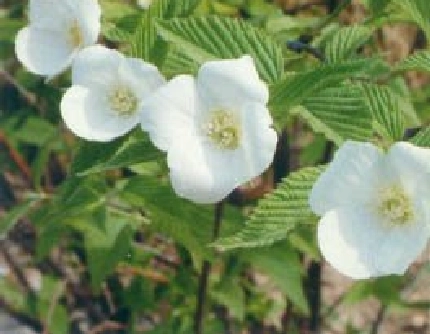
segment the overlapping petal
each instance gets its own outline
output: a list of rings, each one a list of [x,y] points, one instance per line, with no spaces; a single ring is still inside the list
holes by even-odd
[[[199,140],[199,135],[196,122],[196,117],[199,111],[199,103],[197,91],[194,78],[188,75],[181,75],[172,79],[164,86],[159,89],[144,103],[141,118],[141,125],[144,130],[149,132],[151,139],[155,146],[162,150],[168,150],[171,145],[176,142],[182,140],[186,135],[191,134],[195,140]]]
[[[86,48],[78,54],[74,62],[72,70],[72,85],[78,85],[85,86],[89,88],[102,89],[113,85],[118,77],[118,71],[121,60],[126,59],[123,55],[116,51],[112,50],[100,45],[95,45]]]
[[[430,173],[430,152],[426,149],[416,147],[408,143],[395,143],[385,155],[372,144],[348,142],[336,153],[333,161],[315,184],[310,194],[310,204],[315,213],[322,215],[318,228],[318,241],[322,254],[332,266],[345,275],[357,279],[404,273],[410,264],[425,248],[430,236],[429,181]]]
[[[202,96],[202,101],[204,101],[206,110],[213,108],[242,109],[243,103],[250,102],[254,102],[263,104],[267,104],[269,95],[267,85],[259,79],[253,60],[250,56],[244,56],[238,59],[218,61],[210,61],[203,64],[198,73],[197,84],[199,92]]]
[[[400,142],[393,145],[389,150],[386,157],[387,163],[401,179],[404,186],[410,194],[414,194],[418,198],[430,198],[430,150],[425,148],[418,147],[406,142]]]
[[[177,194],[198,203],[213,203],[223,199],[238,186],[261,174],[272,162],[278,136],[272,127],[272,120],[266,105],[268,98],[268,87],[260,80],[251,57],[246,56],[238,59],[216,61],[205,63],[199,71],[197,79],[187,75],[178,76],[156,92],[145,104],[142,114],[142,128],[149,132],[151,139],[157,147],[167,151],[172,185]],[[207,133],[207,126],[220,127],[216,131],[222,131],[222,126],[233,127],[226,129],[237,134],[238,142],[233,145],[224,147]],[[221,113],[223,118],[218,123],[213,124],[213,117]]]
[[[321,215],[330,210],[352,203],[366,203],[375,191],[375,186],[379,183],[383,164],[383,157],[382,152],[373,145],[369,143],[363,143],[347,141],[336,153],[332,163],[316,182],[311,192],[309,201],[312,209],[314,212]]]
[[[16,37],[15,45],[15,49],[18,60],[25,65],[28,70],[35,73],[46,76],[52,76],[62,71],[70,65],[75,54],[73,50],[62,35],[54,31],[41,30],[41,29],[29,26],[20,30]]]
[[[31,0],[29,4],[29,25],[21,30],[16,37],[15,45],[15,49],[17,57],[24,66],[30,71],[37,74],[50,77],[54,76],[64,70],[69,66],[76,55],[83,47],[91,45],[96,42],[100,29],[100,22],[101,10],[96,0],[79,0],[81,1],[69,0],[60,1],[52,0]]]
[[[134,59],[128,59],[115,50],[108,49],[102,46],[96,45],[84,49],[75,60],[72,67],[72,78],[73,86],[66,91],[61,102],[61,111],[64,122],[69,129],[78,136],[87,140],[102,141],[109,141],[125,134],[138,124],[141,118],[141,108],[147,98],[166,81],[155,67],[140,60]]]
[[[139,116],[135,115],[130,117],[120,117],[114,114],[106,102],[106,97],[100,92],[94,91],[82,86],[71,86],[64,95],[61,102],[61,114],[65,123],[70,130],[78,136],[87,140],[105,142],[123,135],[132,129],[139,121]]]

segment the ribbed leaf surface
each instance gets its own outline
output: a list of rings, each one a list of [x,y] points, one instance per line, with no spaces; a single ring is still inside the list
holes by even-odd
[[[347,27],[343,27],[338,30],[327,43],[325,47],[325,53],[327,61],[331,63],[334,63],[345,60],[350,59],[353,57],[358,48],[368,40],[371,36],[372,30],[367,27],[361,26],[351,26]]]
[[[174,17],[182,17],[187,15],[192,12],[199,2],[199,0],[183,0],[179,1],[175,0],[155,0],[142,17],[142,19],[136,30],[135,34],[132,40],[132,45],[131,56],[144,59],[148,61],[157,62],[161,60],[155,47],[155,43],[157,39],[156,31],[154,21],[156,19],[166,19]]]
[[[292,77],[287,77],[271,87],[271,91],[269,104],[275,118],[282,121],[286,116],[286,111],[292,107],[301,104],[305,98],[309,97],[320,91],[330,87],[337,86],[346,79],[358,74],[364,72],[369,64],[369,60],[362,59],[353,61],[334,64],[323,65],[304,73],[298,74]]]
[[[410,140],[411,143],[417,146],[424,147],[430,147],[430,127],[428,127],[423,129],[419,132],[412,138]]]
[[[375,130],[388,139],[395,141],[402,139],[404,131],[404,118],[400,106],[400,100],[392,92],[389,87],[372,84],[363,84],[361,87],[364,93],[367,105],[372,115],[375,122]]]
[[[304,108],[299,108],[299,114],[310,124],[314,131],[323,133],[328,139],[333,141],[339,145],[346,139],[360,140],[364,141],[369,139],[372,135],[372,117],[366,105],[364,97],[362,93],[358,87],[349,85],[344,86],[329,88],[305,99],[302,104]]]
[[[280,46],[273,41],[270,37],[250,24],[240,20],[222,17],[211,16],[207,17],[194,17],[183,19],[177,19],[158,21],[157,26],[158,33],[166,40],[173,43],[175,47],[185,55],[199,64],[209,60],[236,58],[243,55],[248,54],[252,56],[256,63],[257,69],[263,80],[269,83],[273,83],[279,79],[282,73],[283,69],[282,51]]]
[[[398,63],[395,69],[401,71],[413,70],[420,71],[430,72],[430,51],[418,51]]]
[[[255,211],[244,228],[235,235],[221,239],[213,245],[222,250],[227,250],[237,248],[255,247],[272,244],[276,241],[286,238],[288,232],[292,230],[297,224],[309,222],[313,220],[314,216],[310,209],[308,202],[308,195],[314,183],[325,167],[309,167],[293,173],[284,180],[275,191],[259,201]]]

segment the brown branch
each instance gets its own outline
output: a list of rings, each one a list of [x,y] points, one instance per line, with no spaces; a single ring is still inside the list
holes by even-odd
[[[130,266],[123,264],[119,264],[116,269],[117,273],[124,275],[136,276],[140,276],[151,280],[158,283],[168,283],[169,281],[165,276],[153,270],[149,269],[142,268]]]
[[[206,260],[203,262],[202,271],[199,280],[196,311],[194,321],[194,328],[195,334],[203,334],[203,327],[205,307],[206,302],[208,282],[211,269],[211,263]],[[214,218],[213,238],[212,239],[214,242],[219,236],[223,212],[224,204],[222,201],[215,205]]]
[[[30,184],[32,183],[32,174],[31,169],[27,162],[26,161],[22,156],[9,142],[6,137],[6,136],[2,130],[0,130],[0,144],[4,145],[14,163],[17,165],[20,171],[23,175],[26,181]]]
[[[13,256],[10,254],[6,244],[6,240],[0,240],[0,250],[4,257],[8,265],[22,287],[26,293],[31,294],[35,293],[34,292],[24,273],[23,272],[22,268],[16,262]]]
[[[377,334],[384,319],[387,308],[386,304],[385,306],[384,304],[379,310],[376,318],[372,324],[372,328],[371,329],[370,334]]]
[[[7,83],[15,88],[29,106],[33,107],[39,111],[39,112],[43,113],[42,109],[39,105],[35,94],[30,92],[19,83],[14,77],[4,70],[0,68],[0,79],[2,79]]]
[[[123,330],[127,328],[127,326],[123,324],[116,322],[108,320],[107,320],[97,325],[88,331],[88,334],[94,334],[105,333],[106,331]]]

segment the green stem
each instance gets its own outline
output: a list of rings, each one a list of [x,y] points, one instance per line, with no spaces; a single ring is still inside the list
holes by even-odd
[[[211,270],[211,263],[206,260],[203,262],[202,271],[199,280],[196,311],[194,321],[194,328],[195,334],[202,334],[203,332],[204,317],[206,300],[207,298],[207,290],[210,272]],[[223,210],[223,202],[221,201],[215,205],[214,216],[214,224],[212,241],[215,241],[219,236],[221,225]]]

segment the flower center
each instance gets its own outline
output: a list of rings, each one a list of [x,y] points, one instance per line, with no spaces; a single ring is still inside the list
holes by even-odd
[[[228,149],[232,150],[237,148],[239,146],[241,138],[241,131],[239,122],[237,118],[230,112],[223,110],[216,110],[211,113],[210,119],[207,122],[203,124],[203,129],[204,133],[212,142],[216,146],[222,149]]]
[[[136,112],[138,104],[138,100],[134,94],[131,90],[125,87],[119,87],[114,89],[109,96],[109,102],[112,109],[120,116],[131,116]]]
[[[388,222],[393,225],[403,225],[411,222],[414,216],[413,206],[410,199],[404,191],[402,187],[397,185],[396,185],[383,189],[380,193],[379,201],[377,205],[378,213]]]
[[[74,20],[68,30],[68,43],[74,48],[78,48],[82,46],[84,41],[82,32],[78,24],[77,20]]]

